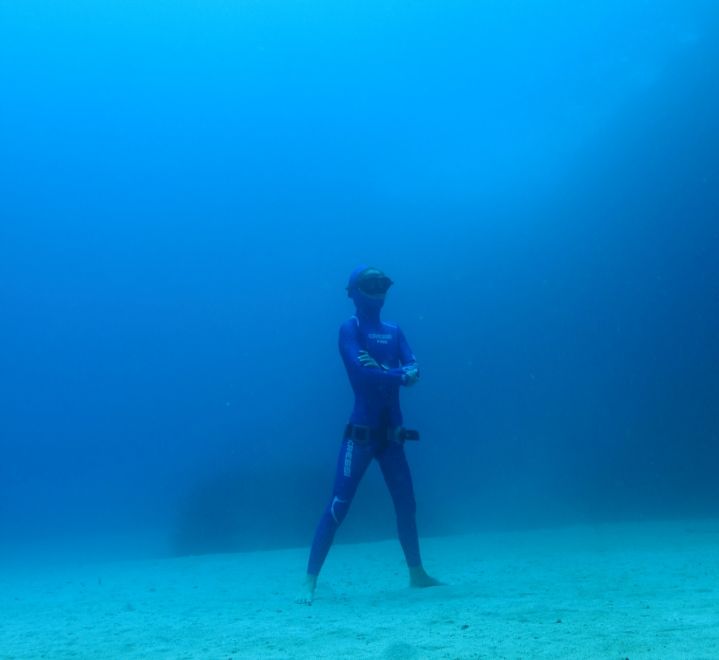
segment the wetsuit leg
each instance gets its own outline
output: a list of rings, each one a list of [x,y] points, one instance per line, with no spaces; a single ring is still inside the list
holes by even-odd
[[[336,531],[345,517],[358,486],[374,454],[374,448],[369,444],[359,444],[351,440],[345,439],[342,444],[338,459],[332,498],[325,510],[317,526],[309,558],[307,573],[311,575],[318,575],[328,553]]]
[[[421,561],[416,520],[416,506],[410,470],[406,457],[403,444],[396,442],[390,442],[383,451],[378,454],[377,458],[383,475],[391,495],[396,512],[398,535],[408,566],[412,567],[421,566]]]

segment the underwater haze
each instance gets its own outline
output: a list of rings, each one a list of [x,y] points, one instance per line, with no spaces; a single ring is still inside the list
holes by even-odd
[[[0,552],[175,555],[308,545],[331,489],[337,452],[353,399],[337,349],[338,326],[354,311],[344,289],[351,269],[363,262],[383,268],[394,280],[383,317],[400,323],[422,367],[422,382],[402,395],[405,422],[423,435],[407,448],[414,479],[421,536],[605,521],[719,516],[719,7],[711,0],[307,2],[205,0],[149,1],[0,2]],[[395,533],[391,502],[377,469],[371,468],[337,541],[391,538]]]

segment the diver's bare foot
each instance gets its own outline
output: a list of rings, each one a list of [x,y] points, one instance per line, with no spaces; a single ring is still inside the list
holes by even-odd
[[[410,577],[410,587],[421,588],[444,585],[443,583],[426,573],[425,569],[421,566],[409,567]]]
[[[318,576],[307,574],[305,580],[301,593],[295,600],[297,604],[312,605]]]

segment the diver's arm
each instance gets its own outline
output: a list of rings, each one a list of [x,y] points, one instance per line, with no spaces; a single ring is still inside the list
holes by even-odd
[[[409,386],[415,384],[420,378],[420,370],[415,356],[410,347],[402,330],[398,327],[399,356],[402,369],[406,377],[403,383]]]
[[[404,370],[400,368],[385,369],[379,366],[365,366],[360,356],[367,353],[360,346],[357,340],[357,328],[350,322],[342,325],[340,329],[339,347],[342,358],[351,377],[356,378],[372,385],[399,385],[404,384],[406,377]]]

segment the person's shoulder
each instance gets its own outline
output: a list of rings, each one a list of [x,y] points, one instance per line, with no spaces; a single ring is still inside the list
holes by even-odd
[[[394,322],[387,321],[383,321],[382,326],[388,330],[395,333],[401,332],[401,330],[398,323]]]
[[[359,321],[357,317],[353,315],[344,321],[340,326],[340,332],[355,331],[359,326]]]

